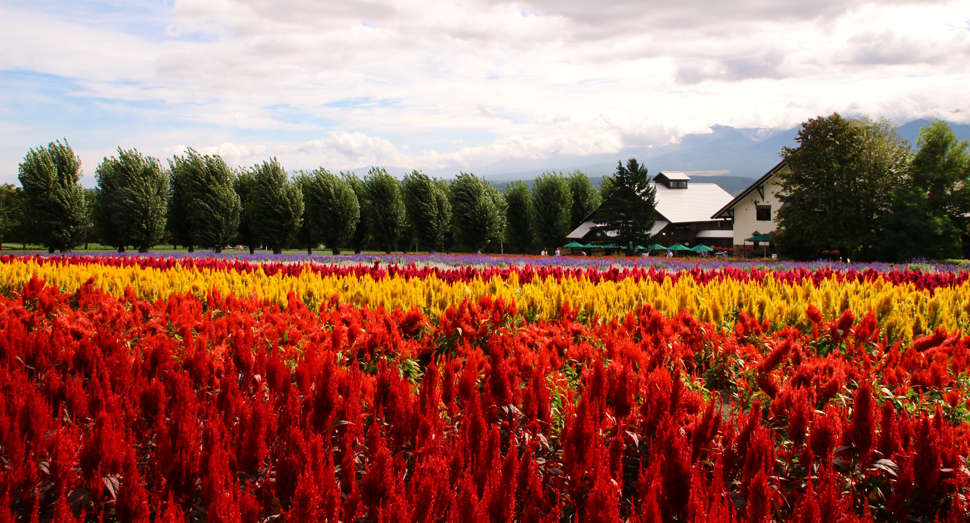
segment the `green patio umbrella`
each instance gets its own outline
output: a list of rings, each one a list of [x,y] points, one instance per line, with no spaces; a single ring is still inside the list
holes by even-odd
[[[563,247],[572,248],[585,248],[586,246],[582,244],[575,241],[573,241],[563,246]]]
[[[673,245],[673,246],[666,248],[666,250],[677,251],[690,251],[691,249],[685,246],[678,244]]]
[[[702,244],[699,244],[689,249],[692,251],[697,252],[709,252],[715,250],[712,248]]]
[[[653,244],[648,247],[649,250],[666,250],[666,247],[663,246],[658,244]]]
[[[760,234],[744,240],[746,242],[771,242],[771,236],[768,234]]]

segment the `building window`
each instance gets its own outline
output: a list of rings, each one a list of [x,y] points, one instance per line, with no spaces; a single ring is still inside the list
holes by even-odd
[[[771,205],[758,205],[756,208],[756,221],[771,221]]]

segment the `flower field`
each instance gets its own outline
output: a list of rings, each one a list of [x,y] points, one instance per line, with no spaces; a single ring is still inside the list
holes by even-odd
[[[112,257],[0,258],[0,521],[490,522],[967,521],[970,433],[970,283],[966,272],[701,265],[680,272],[661,268],[529,265],[463,267],[257,263],[229,259]]]

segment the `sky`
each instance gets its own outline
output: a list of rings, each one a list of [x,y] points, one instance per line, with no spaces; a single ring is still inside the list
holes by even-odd
[[[787,130],[810,118],[835,112],[889,119],[901,124],[920,117],[970,124],[970,2],[817,0],[805,1],[534,0],[518,2],[456,0],[0,0],[0,183],[17,183],[18,166],[29,149],[66,139],[83,161],[85,186],[94,186],[96,166],[105,158],[130,147],[164,160],[191,148],[223,157],[231,166],[251,166],[275,156],[288,169],[366,170],[374,165],[435,173],[475,172],[501,161],[503,165],[568,156],[582,157],[676,144],[686,134],[710,132],[712,125]]]

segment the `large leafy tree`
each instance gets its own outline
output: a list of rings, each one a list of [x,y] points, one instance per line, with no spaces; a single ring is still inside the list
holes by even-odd
[[[847,120],[836,114],[826,117],[819,117],[805,122],[796,139],[799,147],[783,149],[782,155],[792,171],[781,178],[782,191],[779,197],[784,204],[778,212],[779,226],[775,241],[784,252],[795,257],[807,257],[825,249],[837,249],[848,256],[871,259],[882,237],[885,221],[892,211],[893,196],[905,180],[909,160],[908,145],[898,134],[894,125],[887,121]]]
[[[940,216],[930,205],[924,191],[909,184],[899,185],[894,192],[887,216],[881,220],[881,233],[879,242],[873,247],[873,258],[886,261],[903,261],[918,258],[944,259],[958,256],[960,252],[960,237],[955,232],[950,221],[944,216]]]
[[[929,216],[941,221],[945,235],[952,237],[947,243],[955,242],[963,245],[964,256],[970,255],[970,238],[968,234],[970,227],[970,145],[967,140],[959,140],[946,122],[937,120],[922,129],[918,141],[918,149],[913,158],[910,172],[912,185],[920,194],[925,194],[926,206]],[[946,254],[955,255],[959,253],[950,252]]]
[[[167,206],[170,182],[158,159],[143,155],[134,149],[126,150],[118,149],[118,157],[106,157],[96,170],[97,186],[97,201],[95,221],[103,243],[116,247],[121,253],[127,245],[136,246],[140,252],[146,252],[160,242],[165,230]]]
[[[26,236],[22,233],[27,220],[24,211],[25,204],[23,190],[11,184],[2,184],[0,187],[0,250],[4,241],[26,243]]]
[[[209,247],[219,252],[234,239],[239,224],[241,208],[240,199],[233,186],[235,174],[220,156],[203,155],[190,148],[184,156],[177,156],[170,160],[170,179],[171,189],[169,210],[170,230],[176,243],[187,245],[191,253],[195,246]]]
[[[19,180],[26,196],[27,208],[32,218],[33,234],[51,252],[70,249],[83,242],[87,221],[87,211],[84,198],[84,190],[78,182],[82,175],[80,159],[65,140],[50,143],[46,148],[42,146],[29,151],[19,166]]]
[[[365,178],[367,197],[370,205],[369,224],[370,232],[376,244],[390,254],[395,248],[406,226],[406,213],[400,183],[383,168],[373,167]]]
[[[630,157],[626,165],[619,161],[615,174],[604,180],[609,190],[603,197],[603,202],[596,214],[594,221],[599,224],[598,229],[609,233],[609,242],[617,244],[631,252],[639,245],[645,245],[650,239],[652,229],[656,219],[656,188],[651,184],[647,168],[639,164],[636,159]]]
[[[405,207],[408,221],[414,229],[419,245],[431,251],[440,251],[444,250],[451,219],[451,205],[442,186],[425,174],[415,170],[405,176],[402,184]]]
[[[483,179],[472,174],[461,172],[451,184],[451,194],[453,214],[453,222],[459,243],[476,252],[480,252],[504,233],[504,212],[505,202],[500,193]]]
[[[273,254],[282,254],[282,249],[291,243],[300,227],[304,208],[303,196],[298,185],[290,181],[286,171],[275,158],[253,167],[255,201],[253,210],[255,233],[260,242],[273,250]]]
[[[233,181],[233,187],[240,201],[240,219],[236,237],[236,243],[247,247],[250,254],[254,254],[256,249],[261,245],[256,233],[256,226],[257,218],[255,213],[256,205],[256,181],[254,171],[245,168],[238,170]]]
[[[358,200],[360,216],[355,228],[354,233],[350,240],[350,244],[357,255],[368,246],[371,240],[371,231],[370,226],[372,210],[368,194],[366,183],[352,172],[346,173],[341,172],[341,177],[348,182]]]
[[[304,227],[311,245],[319,242],[330,247],[333,254],[339,255],[342,247],[352,239],[360,217],[360,206],[353,188],[347,179],[333,174],[323,168],[319,168],[310,173],[303,173],[300,178],[300,183],[303,190],[305,207],[304,214]]]
[[[585,173],[579,170],[575,170],[569,174],[567,178],[572,197],[571,222],[571,229],[578,227],[583,221],[588,216],[600,205],[601,200],[599,192]]]
[[[530,190],[527,184],[521,181],[508,183],[504,194],[507,205],[506,220],[507,224],[506,231],[506,241],[514,252],[526,253],[531,251],[535,243],[532,221],[532,202]]]
[[[566,236],[572,231],[572,195],[568,181],[562,174],[553,172],[544,172],[535,179],[531,193],[534,231],[539,242],[546,248],[555,248],[564,244]]]

